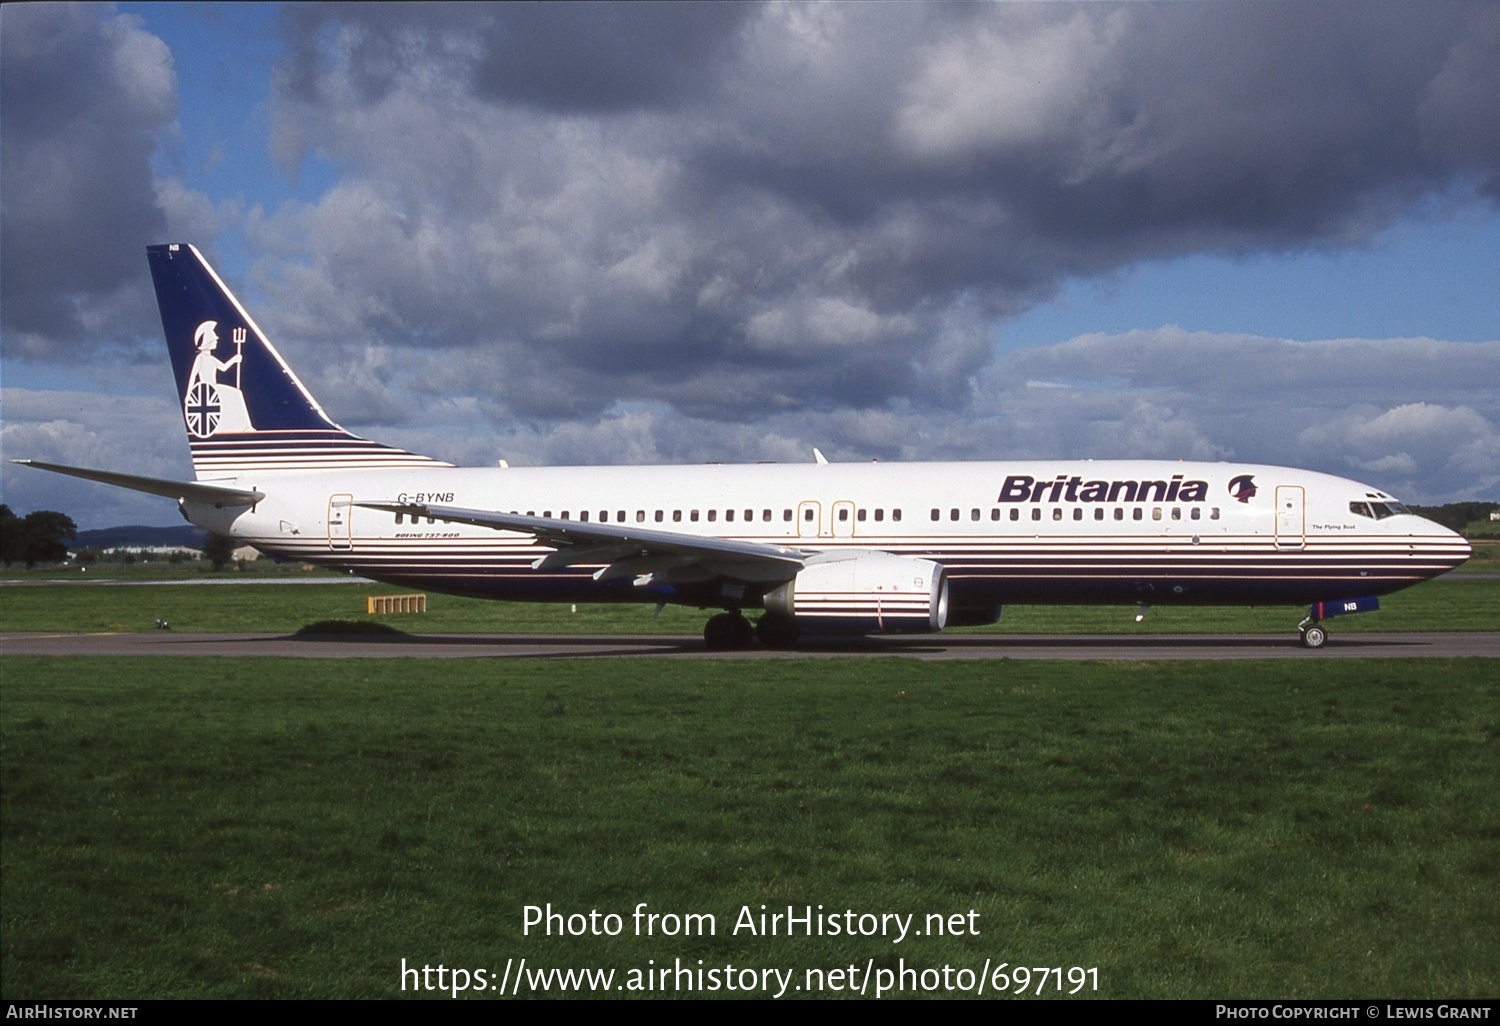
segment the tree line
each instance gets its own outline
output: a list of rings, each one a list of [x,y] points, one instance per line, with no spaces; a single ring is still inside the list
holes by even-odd
[[[23,517],[17,516],[8,505],[0,504],[0,561],[6,568],[22,562],[29,570],[40,564],[60,563],[68,558],[70,543],[77,538],[77,526],[66,514],[48,510],[35,511]],[[222,535],[210,534],[204,549],[204,556],[219,570],[232,561],[235,541]]]
[[[61,562],[67,558],[69,542],[76,538],[77,528],[72,519],[60,512],[45,510],[35,511],[23,517],[16,516],[7,505],[0,505],[0,561],[7,567],[22,561],[29,570],[39,563]]]
[[[1408,506],[1412,511],[1417,514],[1451,529],[1460,532],[1476,521],[1488,521],[1491,513],[1500,508],[1500,503],[1492,502],[1477,501],[1469,502],[1450,503],[1440,506]]]

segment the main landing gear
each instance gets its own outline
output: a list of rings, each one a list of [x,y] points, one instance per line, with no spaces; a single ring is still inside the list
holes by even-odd
[[[774,613],[765,613],[753,628],[739,611],[716,614],[708,620],[704,629],[705,643],[710,650],[721,651],[743,650],[749,647],[753,638],[758,638],[765,647],[771,649],[783,649],[792,647],[800,636],[800,631],[793,619]]]
[[[754,633],[752,626],[738,611],[717,614],[708,620],[704,629],[704,639],[709,649],[717,651],[742,650],[749,647]]]

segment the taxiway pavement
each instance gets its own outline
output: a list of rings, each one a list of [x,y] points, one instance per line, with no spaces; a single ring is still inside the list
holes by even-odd
[[[370,635],[202,634],[163,631],[143,633],[7,633],[0,636],[0,653],[18,655],[197,656],[321,658],[563,658],[640,657],[744,659],[895,657],[918,659],[1185,660],[1500,657],[1500,632],[1367,634],[1334,635],[1322,649],[1302,649],[1295,635],[945,635],[805,641],[792,650],[768,650],[759,646],[736,652],[709,651],[700,637],[647,635],[412,635],[384,637]]]

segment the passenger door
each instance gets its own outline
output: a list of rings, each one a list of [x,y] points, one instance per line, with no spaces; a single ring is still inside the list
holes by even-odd
[[[1305,544],[1305,490],[1299,486],[1277,486],[1276,491],[1276,536],[1275,541],[1277,549],[1302,549]]]
[[[337,493],[330,496],[328,506],[327,525],[329,548],[334,551],[349,551],[352,547],[352,495],[347,493]]]

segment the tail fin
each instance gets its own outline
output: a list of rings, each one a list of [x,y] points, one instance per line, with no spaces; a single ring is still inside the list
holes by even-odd
[[[149,245],[148,258],[198,479],[259,470],[373,468],[446,465],[429,458],[359,438],[331,421],[245,310],[197,250],[188,244]]]

